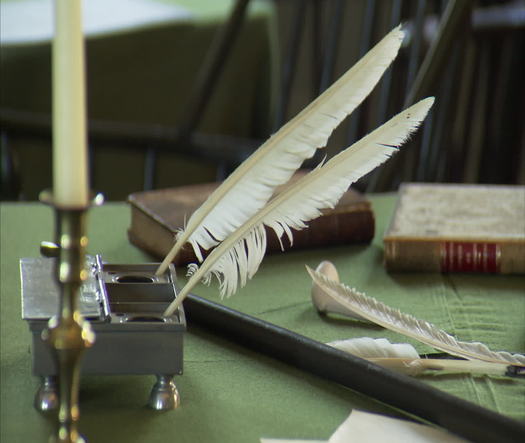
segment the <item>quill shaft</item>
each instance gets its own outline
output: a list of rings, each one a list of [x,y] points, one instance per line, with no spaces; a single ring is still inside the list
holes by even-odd
[[[488,375],[511,376],[523,376],[523,368],[518,367],[502,363],[498,363],[470,360],[440,359],[432,359],[420,358],[416,359],[394,358],[367,358],[365,359],[386,368],[409,375],[419,375],[427,373],[437,373],[441,372],[450,373],[474,373]]]
[[[157,276],[164,272],[186,242],[191,243],[198,258],[202,261],[200,248],[209,249],[223,240],[232,232],[266,204],[276,186],[286,183],[294,172],[304,160],[311,157],[317,148],[324,147],[331,133],[347,115],[351,113],[370,92],[397,54],[404,35],[399,26],[387,35],[354,66],[320,96],[293,119],[284,126],[237,168],[225,181],[190,218],[185,229],[178,237],[174,245],[157,270]]]
[[[408,314],[403,313],[384,304],[379,301],[341,283],[332,281],[321,274],[308,267],[308,272],[316,284],[323,288],[327,295],[366,319],[388,329],[413,338],[434,348],[463,358],[493,362],[505,363],[514,365],[525,366],[525,355],[513,354],[503,351],[497,352],[490,350],[484,343],[459,341],[449,334],[430,323],[416,318]]]
[[[433,103],[433,97],[418,103],[396,116],[367,136],[333,158],[325,164],[299,180],[275,198],[219,245],[212,252],[190,279],[165,312],[165,315],[171,315],[178,307],[197,282],[208,273],[219,260],[231,259],[230,275],[223,274],[228,288],[228,279],[237,279],[240,273],[241,282],[245,280],[244,271],[250,276],[254,274],[264,253],[265,244],[255,246],[246,239],[264,224],[271,227],[280,239],[285,232],[291,240],[290,227],[301,229],[307,226],[303,223],[321,215],[320,209],[334,206],[350,184],[385,161],[419,124],[423,120]],[[250,264],[250,248],[256,249],[261,259],[246,270],[227,254],[234,253]],[[229,287],[236,289],[236,283]]]
[[[437,373],[476,373],[488,375],[511,376],[525,376],[525,367],[510,365],[506,363],[499,363],[474,360],[465,360],[449,358],[436,358],[420,356],[412,345],[407,343],[392,343],[384,338],[375,339],[368,337],[362,337],[334,341],[327,344],[343,351],[362,358],[384,367],[409,375],[419,375],[432,372]]]

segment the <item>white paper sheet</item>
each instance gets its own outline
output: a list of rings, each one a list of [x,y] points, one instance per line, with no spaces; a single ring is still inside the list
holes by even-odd
[[[467,441],[451,434],[443,430],[426,425],[357,410],[353,410],[349,416],[337,429],[328,440],[308,440],[261,438],[261,443],[376,443],[380,442],[391,443],[467,443]]]
[[[465,443],[465,440],[459,438],[443,430],[426,425],[415,423],[410,421],[397,419],[378,414],[374,414],[358,410],[353,410],[349,417],[345,420],[329,439],[329,443],[349,443],[353,442],[366,443],[376,443],[381,441],[391,443]]]

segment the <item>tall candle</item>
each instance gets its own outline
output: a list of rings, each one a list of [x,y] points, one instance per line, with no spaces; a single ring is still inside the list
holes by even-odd
[[[52,58],[53,74],[53,192],[55,205],[62,207],[85,207],[88,202],[88,189],[86,135],[85,71],[84,62],[84,46],[82,28],[82,7],[81,0],[55,0],[55,33]]]

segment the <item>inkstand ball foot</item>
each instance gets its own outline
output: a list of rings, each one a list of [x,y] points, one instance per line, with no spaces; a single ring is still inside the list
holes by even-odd
[[[35,409],[42,412],[54,411],[58,409],[59,404],[58,389],[57,384],[56,377],[52,376],[48,376],[46,377],[42,377],[42,382],[37,391],[35,396],[34,405]]]
[[[180,403],[180,396],[173,380],[174,376],[172,375],[157,375],[157,380],[152,389],[150,395],[148,406],[149,407],[155,410],[172,410],[177,408]]]

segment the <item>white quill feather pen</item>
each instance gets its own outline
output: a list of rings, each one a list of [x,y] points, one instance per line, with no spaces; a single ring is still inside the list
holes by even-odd
[[[413,376],[426,374],[473,373],[488,375],[510,376],[523,375],[523,371],[518,367],[503,363],[490,362],[475,360],[468,360],[425,358],[421,358],[414,347],[407,343],[393,343],[383,338],[375,339],[367,337],[362,337],[335,341],[326,344],[395,371]]]
[[[327,295],[347,307],[360,316],[386,328],[417,340],[434,348],[456,356],[472,360],[477,360],[525,366],[525,355],[508,353],[504,351],[497,352],[490,350],[484,343],[474,342],[462,342],[430,323],[416,318],[408,314],[403,313],[384,304],[379,301],[341,283],[335,282],[307,266],[307,270],[315,283],[325,291]]]
[[[420,124],[434,102],[434,98],[427,98],[394,117],[380,127],[334,157],[326,163],[300,179],[272,200],[263,208],[214,249],[199,268],[194,264],[189,266],[191,277],[163,315],[170,315],[175,311],[192,288],[202,279],[209,281],[212,275],[216,275],[220,282],[221,294],[229,296],[237,290],[238,285],[244,286],[257,270],[264,256],[266,249],[266,234],[264,226],[271,227],[279,239],[285,233],[292,244],[292,228],[298,230],[305,228],[306,222],[321,215],[321,209],[334,207],[340,198],[352,183],[388,159]]]
[[[332,132],[368,95],[391,63],[396,57],[404,35],[403,31],[398,26],[386,36],[347,72],[320,96],[270,138],[234,171],[208,198],[205,203],[192,214],[184,230],[180,232],[174,245],[157,270],[157,275],[163,274],[186,241],[191,244],[199,261],[203,261],[200,248],[207,250],[217,245],[267,203],[276,187],[287,182],[305,159],[311,158],[317,149],[325,146]]]

